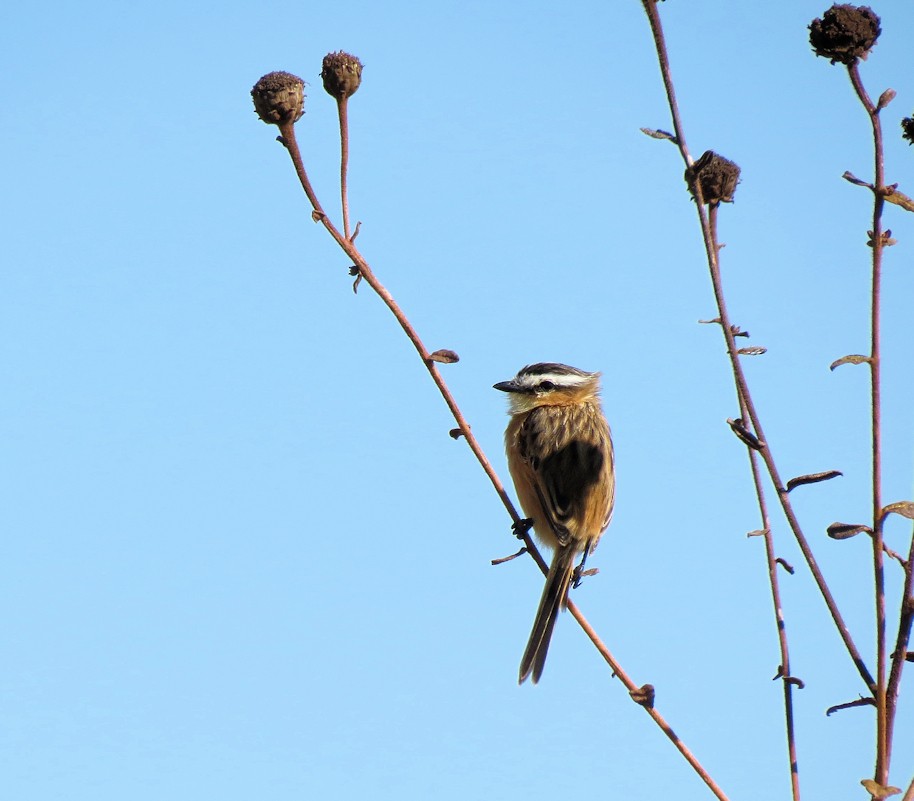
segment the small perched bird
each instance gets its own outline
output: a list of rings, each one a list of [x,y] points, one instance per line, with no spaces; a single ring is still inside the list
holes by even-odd
[[[609,524],[613,509],[615,481],[612,436],[599,402],[600,373],[590,373],[559,363],[540,363],[523,367],[513,379],[495,384],[494,388],[509,393],[511,419],[505,433],[507,460],[521,506],[540,540],[555,551],[527,646],[520,665],[519,684],[532,675],[533,684],[538,682],[542,674],[552,633],[559,612],[567,603],[567,594],[575,569],[576,555],[582,554],[581,567]]]

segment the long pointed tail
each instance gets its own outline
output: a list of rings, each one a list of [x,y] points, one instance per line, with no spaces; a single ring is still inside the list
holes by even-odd
[[[529,640],[520,665],[519,676],[519,683],[523,683],[531,674],[534,685],[538,682],[542,674],[553,630],[560,611],[564,605],[568,589],[574,569],[575,553],[573,548],[561,547],[556,550],[550,567]]]

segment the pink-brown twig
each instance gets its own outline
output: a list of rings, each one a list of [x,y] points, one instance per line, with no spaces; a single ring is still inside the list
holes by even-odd
[[[887,663],[885,602],[883,521],[881,491],[881,324],[881,267],[884,248],[882,238],[882,214],[884,206],[884,161],[881,125],[879,110],[870,98],[860,78],[858,63],[855,59],[848,67],[849,76],[856,94],[867,113],[873,130],[874,154],[873,209],[870,241],[872,256],[871,289],[871,350],[868,361],[870,367],[871,385],[872,501],[873,514],[872,539],[875,600],[877,664],[875,693],[877,726],[875,781],[883,785],[887,784],[891,743],[891,734],[887,727],[886,667]]]
[[[287,149],[303,189],[313,208],[313,218],[320,222],[354,264],[360,278],[370,286],[390,310],[417,351],[457,423],[458,427],[492,484],[514,523],[520,524],[522,519],[510,499],[502,483],[472,432],[432,357],[414,328],[390,293],[377,278],[370,266],[349,237],[337,229],[324,211],[308,178],[297,142],[293,123],[279,123],[280,140]],[[650,705],[642,704],[656,723],[720,801],[728,801],[727,797],[661,715]],[[575,604],[569,600],[568,609],[615,673],[632,693],[638,689],[624,671]],[[545,576],[549,568],[527,530],[521,529],[524,546]],[[346,208],[345,193],[342,200]],[[344,123],[341,115],[341,132]]]
[[[775,488],[784,514],[848,652],[861,677],[870,691],[875,692],[876,684],[854,641],[810,547],[789,499],[788,492],[782,481],[756,409],[743,371],[731,321],[726,306],[719,264],[719,244],[714,236],[699,182],[693,181],[692,188],[704,243],[720,326],[726,342],[727,350],[739,397],[743,399],[756,440],[767,444],[759,452]],[[642,0],[651,28],[676,134],[677,145],[686,166],[694,162],[687,148],[672,83],[664,36],[656,2],[652,0]]]
[[[341,153],[340,183],[343,229],[343,234],[347,240],[351,239],[351,234],[349,214],[348,191],[349,134],[348,117],[348,96],[343,96],[337,100],[340,133]]]

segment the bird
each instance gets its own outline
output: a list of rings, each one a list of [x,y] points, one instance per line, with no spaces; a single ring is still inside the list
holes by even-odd
[[[508,393],[510,418],[505,434],[507,462],[525,518],[526,530],[532,525],[537,538],[554,551],[532,630],[519,668],[519,685],[531,676],[534,684],[540,681],[558,612],[565,607],[577,556],[582,554],[580,569],[611,521],[616,487],[612,436],[599,399],[601,373],[581,370],[561,363],[545,362],[524,366],[512,379],[494,384],[495,389]]]

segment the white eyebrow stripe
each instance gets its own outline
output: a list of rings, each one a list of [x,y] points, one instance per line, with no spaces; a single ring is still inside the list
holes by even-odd
[[[536,387],[545,381],[549,381],[558,387],[575,387],[593,380],[593,375],[588,374],[582,375],[576,374],[551,372],[553,373],[530,374],[519,376],[517,380],[519,384],[528,387]]]

